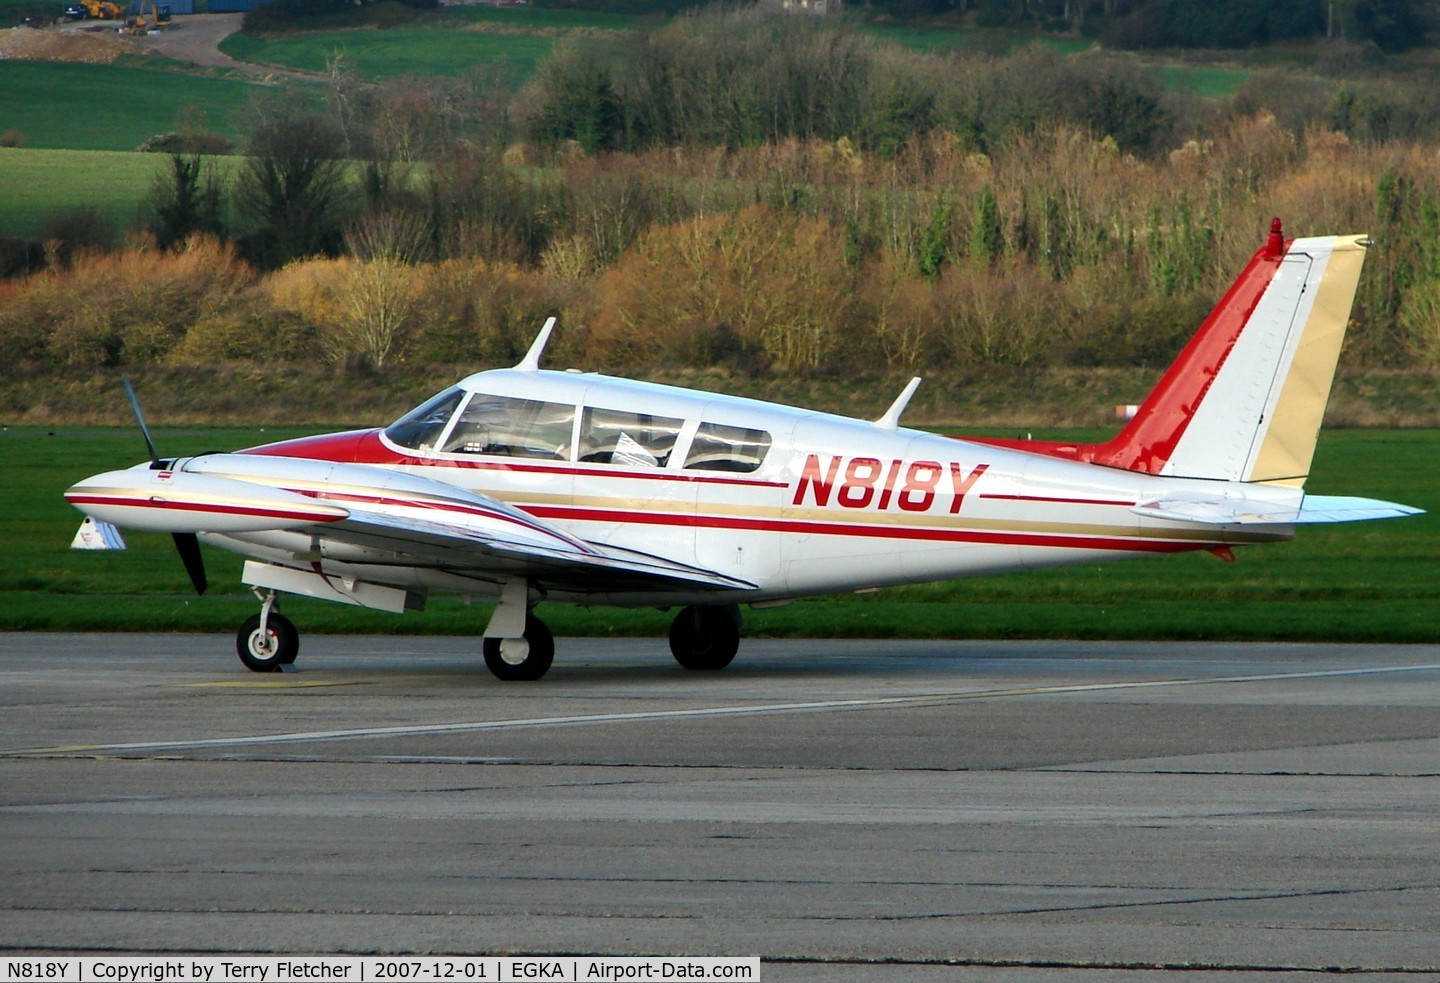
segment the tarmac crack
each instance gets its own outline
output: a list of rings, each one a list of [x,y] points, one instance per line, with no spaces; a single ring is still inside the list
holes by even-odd
[[[1299,899],[1308,898],[1371,895],[1420,891],[1434,891],[1440,888],[1438,884],[1421,884],[1366,888],[1338,888],[1308,891],[1253,893],[1242,893],[1191,898],[1174,898],[1145,901],[1111,902],[1082,905],[1047,906],[966,913],[953,913],[939,912],[914,915],[872,916],[852,920],[901,922],[908,921],[1055,914],[1190,905]]]

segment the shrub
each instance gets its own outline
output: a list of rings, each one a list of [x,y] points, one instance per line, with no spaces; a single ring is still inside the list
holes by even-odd
[[[68,265],[74,256],[83,251],[98,252],[111,248],[118,238],[114,223],[95,206],[86,205],[69,209],[47,220],[42,227],[41,240],[46,243],[47,259],[51,264],[63,266]]]
[[[585,363],[586,334],[583,327],[590,315],[584,292],[576,290],[573,284],[510,263],[463,257],[436,264],[426,270],[425,304],[417,311],[413,355],[419,361],[457,366],[462,369],[514,364],[527,349],[540,325],[549,315],[560,315],[563,327],[547,351],[547,360],[558,363],[571,358],[571,364]]]
[[[238,261],[232,248],[213,239],[194,237],[181,248],[166,253],[142,242],[109,252],[81,252],[72,257],[69,269],[53,269],[21,281],[7,309],[21,311],[38,330],[49,358],[58,363],[89,369],[117,365],[142,365],[160,361],[178,346],[193,323],[223,316],[252,279],[250,269]]]
[[[953,364],[1031,368],[1047,362],[1057,339],[1063,335],[1065,318],[1057,284],[1047,275],[1025,260],[1015,260],[999,266],[966,271],[950,270],[938,284],[938,305],[941,312],[941,337]]]
[[[874,345],[889,370],[917,371],[924,365],[932,365],[935,353],[934,326],[939,319],[935,288],[929,280],[916,278],[904,262],[887,253],[869,261],[860,278],[859,294],[860,322],[870,327]]]
[[[225,155],[232,152],[233,144],[227,139],[217,134],[211,133],[184,135],[173,131],[151,136],[136,147],[136,152],[147,152],[177,154]]]
[[[742,363],[758,355],[774,369],[815,371],[849,354],[841,349],[853,316],[854,272],[844,261],[842,239],[827,222],[780,215],[761,206],[751,206],[736,214],[698,218],[647,232],[597,286],[602,312],[595,329],[599,346],[621,362],[651,361],[660,352],[690,364]]]

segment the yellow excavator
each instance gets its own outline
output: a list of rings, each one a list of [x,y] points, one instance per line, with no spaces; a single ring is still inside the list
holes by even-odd
[[[168,26],[171,22],[171,9],[169,5],[157,5],[156,0],[140,0],[132,15],[126,19],[125,26],[120,29],[120,33],[139,36]]]

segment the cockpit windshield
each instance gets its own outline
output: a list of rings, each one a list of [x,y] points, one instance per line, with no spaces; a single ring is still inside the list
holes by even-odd
[[[398,446],[418,450],[431,450],[442,435],[453,414],[466,394],[464,390],[457,386],[443,391],[402,417],[384,431],[386,437]]]
[[[477,393],[472,396],[445,443],[444,452],[460,454],[484,454],[547,459],[568,459],[575,412],[574,405]]]
[[[578,422],[576,405],[469,391],[457,385],[441,392],[385,429],[385,436],[396,445],[420,452],[450,455],[488,455],[559,460],[637,468],[661,469],[678,466],[690,470],[750,473],[759,469],[771,447],[771,435],[763,430],[704,422],[697,424],[688,443],[681,446],[681,435],[687,430],[684,418],[595,406],[585,406]],[[684,458],[671,462],[678,445]]]

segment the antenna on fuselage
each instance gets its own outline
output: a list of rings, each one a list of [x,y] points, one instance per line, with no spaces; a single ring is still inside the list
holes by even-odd
[[[894,430],[898,428],[900,417],[921,382],[921,377],[913,377],[885,414],[873,421],[873,425],[878,428]]]
[[[557,318],[553,316],[548,318],[528,351],[521,361],[514,366],[514,370],[525,371],[538,371],[540,358],[545,348],[556,322]]]

